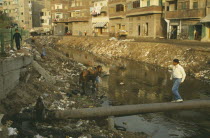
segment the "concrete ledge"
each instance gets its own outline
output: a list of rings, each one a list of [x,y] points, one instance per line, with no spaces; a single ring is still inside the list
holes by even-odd
[[[33,61],[33,56],[22,56],[24,57],[9,58],[5,59],[1,59],[0,62],[0,99],[2,99],[6,97],[10,92],[13,89],[19,84],[20,74],[21,70],[25,67],[32,63]]]
[[[2,66],[2,72],[1,73],[3,74],[7,72],[14,71],[12,70],[21,69],[19,68],[23,67],[23,59],[25,58],[21,57],[15,57],[17,58],[12,58],[6,59],[2,61],[0,66]]]
[[[11,71],[5,74],[4,73],[3,79],[4,77],[3,82],[3,89],[5,94],[7,94],[18,85],[20,76],[20,69],[12,71]]]

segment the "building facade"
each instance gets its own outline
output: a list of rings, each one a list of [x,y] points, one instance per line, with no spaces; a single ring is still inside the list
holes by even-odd
[[[123,31],[128,32],[127,25],[128,27],[128,23],[126,17],[126,0],[109,0],[108,4],[109,10],[109,28],[110,36],[115,36],[121,31]]]
[[[53,23],[52,26],[55,35],[62,35],[66,34],[69,30],[69,22],[68,20],[70,16],[69,9],[69,7],[71,3],[71,1],[67,0],[53,0],[51,3],[51,18]]]
[[[108,36],[109,34],[109,18],[108,13],[109,15],[108,10],[108,0],[93,0],[93,7],[90,8],[90,10],[92,17],[92,23],[93,33],[94,37],[95,35],[100,36]]]
[[[92,7],[92,0],[72,0],[71,5],[69,9],[70,16],[68,21],[70,22],[70,26],[69,29],[72,35],[92,35],[93,30],[92,23],[91,19],[92,20],[90,12],[90,7]]]
[[[3,3],[4,2],[0,1],[0,14],[2,14],[3,10]]]
[[[11,24],[15,24],[22,28],[27,29],[31,29],[32,27],[32,13],[31,6],[32,8],[31,0],[4,0],[3,3],[3,11],[10,19]]]
[[[201,23],[201,19],[203,19],[206,15],[206,9],[207,1],[205,0],[166,0],[165,7],[165,18],[167,22],[167,26],[168,38],[175,39],[182,39],[199,40],[203,39],[205,36],[205,28],[203,24]]]
[[[164,9],[163,8],[163,4],[164,4],[162,0],[147,0],[142,1],[136,0],[127,0],[127,8],[126,17],[128,21],[128,24],[129,36],[149,37],[156,38],[161,38],[166,36],[166,30],[165,32],[166,23],[164,19],[163,13]]]
[[[43,9],[42,9],[40,14],[41,18],[40,16],[41,20],[41,25],[43,29],[44,32],[52,33],[52,23],[51,14],[51,10],[47,8]]]

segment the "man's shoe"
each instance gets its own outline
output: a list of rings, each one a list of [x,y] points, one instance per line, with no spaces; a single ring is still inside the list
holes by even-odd
[[[177,99],[179,100],[175,100],[178,102],[183,102],[183,99]]]
[[[183,102],[183,99],[177,99],[179,100],[170,101],[173,103],[178,103]]]

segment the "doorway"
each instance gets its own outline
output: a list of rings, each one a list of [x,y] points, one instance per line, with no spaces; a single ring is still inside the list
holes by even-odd
[[[102,35],[102,28],[98,28],[98,35]]]
[[[170,39],[177,39],[177,32],[178,26],[172,26],[171,34]]]
[[[141,27],[142,26],[138,25],[138,34],[140,37],[141,33]]]
[[[145,31],[146,36],[148,36],[148,32],[149,26],[147,22],[146,24],[146,33]]]
[[[195,30],[194,35],[194,39],[197,40],[201,40],[202,32],[202,25],[195,25],[195,29],[194,32]]]
[[[69,33],[68,32],[68,27],[65,27],[65,34]]]

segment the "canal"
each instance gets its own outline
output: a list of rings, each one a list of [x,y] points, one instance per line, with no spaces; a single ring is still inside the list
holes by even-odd
[[[167,102],[171,101],[173,96],[171,91],[172,83],[169,78],[170,78],[170,73],[165,69],[143,63],[136,62],[124,59],[113,59],[109,57],[93,55],[87,52],[76,50],[71,48],[66,54],[71,58],[85,65],[90,66],[102,65],[105,72],[109,74],[109,76],[102,77],[102,82],[100,86],[100,93],[106,95],[107,99],[104,100],[103,106],[119,105],[138,104],[150,103]],[[199,110],[177,111],[171,112],[157,113],[145,114],[121,117],[115,117],[114,119],[116,126],[124,127],[127,131],[134,132],[145,132],[150,136],[154,138],[174,138],[187,137],[204,138],[210,136],[210,111],[207,109],[201,109]],[[187,76],[186,81],[182,84],[180,88],[180,92],[184,100],[199,99],[205,99],[210,97],[210,85],[202,82],[191,77]]]

